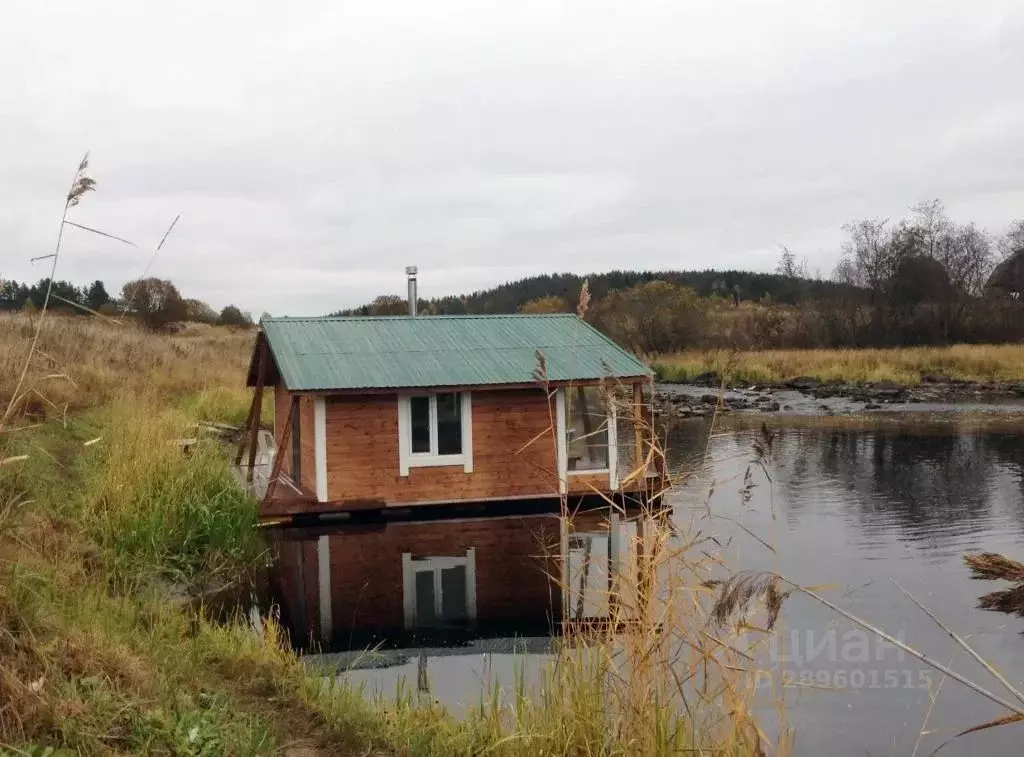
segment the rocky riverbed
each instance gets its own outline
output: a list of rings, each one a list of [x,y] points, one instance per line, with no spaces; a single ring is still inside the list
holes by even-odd
[[[659,384],[655,396],[655,412],[665,418],[700,418],[715,412],[781,413],[813,415],[892,410],[905,410],[911,405],[923,410],[933,407],[1011,407],[1024,411],[1024,382],[1014,383],[989,382],[983,383],[959,381],[937,374],[924,377],[921,384],[905,385],[892,382],[878,382],[859,384],[837,381],[823,382],[813,377],[795,377],[778,386],[728,386],[722,391],[721,377],[710,372],[697,377],[691,384]]]

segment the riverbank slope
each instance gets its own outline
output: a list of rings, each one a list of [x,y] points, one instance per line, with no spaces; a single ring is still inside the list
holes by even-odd
[[[839,384],[862,385],[885,382],[908,386],[924,384],[963,384],[1015,386],[1024,381],[1024,344],[956,345],[949,347],[926,347],[867,349],[756,350],[750,351],[694,350],[655,359],[652,364],[660,381],[716,385],[723,380],[729,385],[788,386],[797,378],[810,378],[821,384]]]
[[[249,402],[243,377],[254,332],[208,329],[176,335],[155,335],[100,320],[46,319],[25,382],[19,381],[37,322],[25,316],[0,317],[0,397],[17,399],[16,412],[0,432],[0,751],[36,755],[147,753],[197,755],[489,755],[714,753],[741,757],[763,753],[763,742],[747,706],[743,663],[719,641],[693,636],[687,649],[707,650],[693,657],[687,676],[712,668],[728,685],[682,709],[661,660],[669,630],[706,629],[709,618],[670,624],[661,614],[616,636],[616,650],[597,637],[562,648],[539,690],[466,692],[476,703],[462,719],[404,689],[387,698],[369,699],[361,690],[310,670],[290,648],[271,617],[250,614],[249,590],[270,556],[257,528],[257,504],[237,486],[223,442],[201,432],[200,420],[231,424],[244,419]],[[632,673],[619,675],[623,654]]]

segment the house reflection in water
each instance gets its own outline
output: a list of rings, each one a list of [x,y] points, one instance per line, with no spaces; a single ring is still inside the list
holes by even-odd
[[[274,597],[283,623],[296,646],[330,649],[362,648],[382,640],[397,644],[446,643],[478,637],[549,634],[563,618],[563,584],[569,587],[564,599],[570,619],[595,619],[606,615],[609,576],[622,572],[611,567],[631,526],[606,510],[576,515],[562,532],[562,520],[557,514],[519,514],[412,521],[391,519],[305,528],[273,529],[276,563],[273,577]],[[566,546],[565,574],[558,556],[564,538]]]

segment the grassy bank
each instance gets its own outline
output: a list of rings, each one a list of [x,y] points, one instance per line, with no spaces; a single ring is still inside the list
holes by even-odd
[[[95,318],[47,316],[43,323],[37,348],[21,391],[20,405],[30,413],[51,415],[99,406],[121,395],[145,391],[161,403],[188,394],[201,415],[246,419],[247,395],[242,377],[250,355],[255,332],[251,330],[235,330],[192,324],[181,333],[154,335],[129,322],[121,324]],[[5,407],[13,395],[24,366],[38,318],[22,314],[0,315],[0,399]]]
[[[654,367],[659,380],[684,382],[711,370],[733,382],[764,385],[781,383],[796,376],[812,376],[824,381],[835,380],[854,383],[890,381],[911,385],[920,383],[928,374],[940,374],[953,379],[978,382],[995,381],[1005,382],[1024,381],[1024,345],[959,345],[942,348],[916,347],[912,348],[837,350],[826,349],[729,351],[725,350],[696,350],[663,357],[655,361]]]
[[[128,398],[71,420],[67,427],[47,426],[17,434],[5,452],[29,457],[6,468],[0,487],[0,746],[17,753],[42,754],[45,746],[60,754],[311,755],[568,755],[755,754],[763,742],[746,707],[753,690],[742,672],[744,657],[717,638],[682,648],[674,634],[653,632],[655,625],[684,629],[683,615],[706,635],[710,617],[692,603],[711,593],[680,576],[679,600],[673,607],[661,603],[646,622],[611,640],[596,634],[560,648],[537,689],[526,691],[521,680],[510,691],[465,692],[472,706],[465,717],[454,718],[432,700],[408,689],[372,700],[352,686],[319,678],[300,662],[271,620],[263,619],[258,633],[243,613],[218,620],[201,610],[194,598],[235,586],[244,596],[247,578],[266,555],[256,528],[256,506],[236,489],[217,443],[202,443],[187,457],[168,441],[192,418],[178,408],[152,414],[143,398]],[[683,707],[676,679],[663,674],[668,665],[692,686],[689,715]]]
[[[709,632],[713,593],[700,582],[713,568],[700,542],[672,549],[666,534],[648,533],[645,551],[649,575],[666,575],[669,564],[681,569],[672,601],[655,603],[652,586],[636,584],[624,594],[634,611],[641,599],[653,610],[613,639],[593,634],[560,647],[537,688],[528,692],[520,680],[511,692],[484,691],[464,718],[454,718],[431,699],[405,691],[371,701],[360,690],[314,675],[288,647],[272,620],[222,612],[223,597],[246,596],[252,576],[269,557],[256,524],[256,504],[236,487],[223,447],[204,439],[186,456],[175,440],[192,434],[197,419],[234,422],[245,415],[244,368],[252,335],[212,330],[187,335],[154,336],[126,327],[80,319],[54,319],[44,328],[40,354],[30,368],[28,413],[0,433],[0,748],[16,754],[351,755],[652,755],[686,752],[752,756],[765,742],[749,713],[752,691],[743,654]],[[21,316],[0,320],[5,345],[24,356],[30,324]],[[21,365],[5,349],[0,388],[12,394]]]

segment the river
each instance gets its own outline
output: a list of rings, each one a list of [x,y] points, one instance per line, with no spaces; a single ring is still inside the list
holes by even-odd
[[[764,437],[757,423],[729,423],[712,433],[707,419],[679,423],[668,436],[668,456],[680,482],[672,494],[674,516],[681,524],[708,508],[723,517],[716,527],[733,566],[776,570],[802,585],[826,585],[822,592],[828,599],[937,659],[991,690],[1005,695],[999,684],[905,596],[898,582],[1014,682],[1024,681],[1024,619],[976,609],[979,595],[1007,585],[972,580],[962,558],[964,552],[994,551],[1024,559],[1024,413],[1017,404],[1003,408],[928,408],[927,413],[904,408],[858,420],[805,416],[774,421],[770,454],[753,468],[755,442]],[[864,755],[911,754],[920,732],[930,696],[943,676],[904,652],[870,640],[851,623],[806,596],[795,595],[785,602],[772,663],[796,685],[786,688],[786,711],[798,755]],[[473,705],[493,682],[510,682],[518,672],[529,677],[548,648],[546,638],[489,639],[464,648],[393,651],[384,666],[355,670],[346,675],[370,689],[392,694],[400,679],[430,687],[431,694],[455,710]],[[954,680],[943,682],[918,753],[926,754],[958,731],[1007,713]],[[1012,725],[966,736],[945,748],[943,755],[1018,753],[1021,727]],[[733,520],[773,546],[774,552],[746,534]],[[748,497],[741,496],[747,469],[752,470]]]

